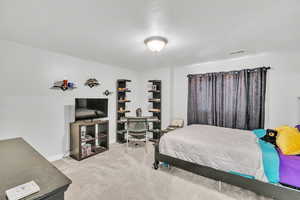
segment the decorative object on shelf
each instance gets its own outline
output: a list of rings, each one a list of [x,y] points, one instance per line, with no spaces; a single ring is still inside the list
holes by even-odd
[[[118,88],[118,92],[129,92],[131,91],[127,88]]]
[[[136,117],[142,117],[142,110],[143,109],[140,108],[136,109]]]
[[[52,85],[51,89],[60,89],[64,91],[69,90],[75,89],[76,87],[75,88],[75,83],[71,82],[70,82],[67,80],[62,80],[64,81],[60,81],[54,82],[53,87]]]
[[[102,93],[106,96],[108,96],[112,94],[113,92],[108,91],[110,90],[106,90]]]
[[[125,98],[121,97],[118,99],[118,103],[126,103],[131,101]]]
[[[93,78],[91,78],[87,80],[85,84],[85,85],[90,87],[91,88],[95,87],[96,86],[100,85],[100,84],[97,79]]]
[[[151,87],[153,91],[156,91],[157,90],[157,86],[156,85],[152,85]]]
[[[80,129],[81,137],[81,138],[85,138],[86,136],[86,126],[81,126],[81,131]]]

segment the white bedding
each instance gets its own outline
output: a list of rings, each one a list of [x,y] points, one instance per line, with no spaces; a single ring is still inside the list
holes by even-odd
[[[253,176],[259,180],[266,181],[264,174],[262,158],[262,154],[255,135],[250,131],[226,128],[204,125],[193,125],[178,129],[169,133],[164,135],[160,140],[159,147],[160,153],[166,155],[213,168],[224,171],[231,172],[231,171]]]

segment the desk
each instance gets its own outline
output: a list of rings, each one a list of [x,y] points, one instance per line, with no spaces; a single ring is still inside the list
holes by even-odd
[[[67,189],[70,184],[71,184],[71,180],[68,178],[48,161],[43,157],[21,138],[5,140],[0,141],[0,156],[1,160],[0,171],[0,200],[6,200],[5,192],[6,190],[33,180],[38,184],[40,188],[40,192],[36,193],[24,198],[24,200],[64,200],[64,193]]]
[[[149,116],[137,117],[133,117],[127,116],[130,118],[134,118],[138,119],[142,118],[146,118],[148,123],[155,122],[160,122],[160,120],[156,117]],[[127,117],[122,117],[120,120],[120,122],[126,123],[127,121]]]
[[[161,134],[161,130],[157,129],[152,129],[148,131],[153,133],[153,138],[148,140],[151,140],[149,141],[155,142],[159,139]],[[127,116],[130,118],[134,118],[138,119],[142,118],[146,118],[148,123],[152,123],[159,122],[161,121],[157,118],[159,117],[147,116],[137,117],[133,117]],[[122,117],[120,120],[121,123],[127,123],[127,117]]]

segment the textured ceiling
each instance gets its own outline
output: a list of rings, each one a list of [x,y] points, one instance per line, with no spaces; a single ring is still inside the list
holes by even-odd
[[[300,0],[228,0],[224,1],[216,0],[82,0],[0,0],[0,39],[9,40],[36,47],[96,61],[103,63],[139,69],[167,66],[177,66],[250,54],[268,51],[287,50],[299,50],[300,32]],[[165,49],[157,55],[148,51],[143,42],[145,38],[152,35],[160,35],[168,38],[169,43]],[[229,55],[231,51],[245,50],[245,54]]]

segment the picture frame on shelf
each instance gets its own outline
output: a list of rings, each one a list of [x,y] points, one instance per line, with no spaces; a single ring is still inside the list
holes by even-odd
[[[153,84],[152,86],[151,84],[151,88],[154,92],[155,91],[157,90],[157,86]]]

